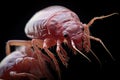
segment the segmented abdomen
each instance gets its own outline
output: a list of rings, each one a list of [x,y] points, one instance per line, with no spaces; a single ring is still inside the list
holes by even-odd
[[[49,33],[46,25],[47,25],[48,20],[58,12],[66,10],[69,10],[67,8],[60,6],[52,6],[47,8],[46,8],[42,10],[41,10],[34,15],[28,22],[26,25],[25,30],[26,35],[31,38],[40,38],[40,39],[44,38],[49,35]]]

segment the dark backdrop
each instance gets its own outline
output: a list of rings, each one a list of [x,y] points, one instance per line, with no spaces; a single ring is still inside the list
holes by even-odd
[[[34,14],[34,13],[43,8],[48,6],[55,5],[60,5],[65,6],[69,8],[75,12],[83,23],[88,23],[90,19],[91,19],[96,16],[106,15],[111,13],[115,12],[119,13],[120,9],[118,0],[103,0],[105,1],[97,0],[94,1],[90,0],[19,0],[13,1],[5,0],[1,2],[0,3],[1,7],[0,12],[0,21],[1,19],[0,26],[0,61],[6,56],[5,53],[5,45],[8,40],[27,40],[30,38],[27,38],[24,32],[24,28],[27,22]],[[91,33],[93,36],[101,38],[110,51],[113,56],[115,57],[116,61],[112,61],[111,59],[105,50],[100,44],[100,43],[93,41],[91,41],[92,49],[100,59],[102,63],[102,67],[100,67],[100,66],[94,57],[90,56],[92,61],[94,62],[90,63],[84,58],[80,55],[75,56],[71,55],[68,68],[66,70],[62,65],[61,67],[62,73],[62,77],[63,79],[78,80],[83,80],[87,78],[90,79],[103,79],[112,78],[115,80],[120,77],[118,75],[120,71],[119,66],[120,57],[119,44],[119,30],[118,28],[120,27],[119,22],[120,24],[120,19],[119,15],[116,15],[105,19],[96,21],[90,28]]]

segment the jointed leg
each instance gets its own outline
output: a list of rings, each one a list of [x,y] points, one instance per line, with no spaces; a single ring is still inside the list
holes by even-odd
[[[43,48],[51,59],[52,59],[55,65],[57,73],[58,73],[59,78],[61,78],[59,65],[56,58],[53,53],[49,50],[47,44],[49,44],[49,43],[48,39],[45,39],[43,44]]]
[[[63,46],[60,46],[61,52],[63,55],[63,56],[66,60],[68,63],[69,57],[67,56],[67,52],[61,47]]]
[[[95,53],[87,46],[88,47],[90,51],[97,60],[101,66],[101,62]]]
[[[31,41],[23,40],[9,40],[6,44],[6,55],[9,55],[10,53],[10,46],[27,46],[31,47],[32,45],[31,46]]]
[[[10,46],[22,46],[33,47],[34,48],[34,52],[36,55],[38,59],[39,63],[38,63],[40,67],[40,69],[43,74],[44,75],[49,78],[50,78],[49,74],[47,70],[47,67],[44,60],[45,60],[49,61],[50,63],[50,59],[41,52],[38,48],[43,48],[43,41],[41,40],[33,39],[32,41],[22,40],[9,40],[6,45],[6,54],[9,55],[10,53]],[[45,58],[46,59],[44,59],[44,58]]]
[[[74,49],[78,52],[90,62],[92,61],[84,54],[78,49],[76,47],[74,42],[73,41],[72,39],[71,42],[73,49]]]
[[[87,27],[89,27],[93,24],[95,20],[106,18],[112,16],[116,14],[119,14],[117,13],[113,13],[105,16],[95,17],[92,19],[90,21],[87,25]]]
[[[67,63],[69,58],[68,57],[66,51],[62,48],[61,43],[58,39],[57,43],[57,47],[56,52],[57,52],[59,57],[63,64],[67,67],[68,64]]]
[[[110,52],[104,44],[101,39],[91,36],[90,37],[89,35],[90,39],[100,42],[105,49],[109,54],[113,60],[114,60],[114,59]]]
[[[44,44],[40,42],[40,40],[37,39],[34,39],[32,40],[32,44],[34,49],[34,51],[38,59],[38,61],[39,63],[38,63],[40,67],[40,69],[43,75],[49,79],[49,78],[52,79],[51,75],[49,75],[50,73],[48,73],[48,69],[45,62],[45,59],[43,58],[43,55],[45,57],[45,55],[41,52],[41,50],[39,50],[40,46],[43,46],[41,44]],[[39,47],[38,47],[39,46]],[[47,58],[47,57],[46,57]],[[48,60],[48,59],[47,59]],[[49,62],[50,62],[50,61]]]

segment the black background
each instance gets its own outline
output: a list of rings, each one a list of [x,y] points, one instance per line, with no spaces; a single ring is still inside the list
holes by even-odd
[[[116,12],[119,13],[120,9],[118,0],[103,0],[105,1],[97,0],[94,1],[90,0],[44,0],[19,0],[13,1],[5,0],[1,2],[0,3],[0,15],[0,29],[0,61],[6,56],[5,53],[5,45],[8,40],[27,40],[30,38],[27,38],[24,32],[24,28],[28,20],[33,16],[35,12],[49,6],[54,5],[61,5],[67,7],[75,12],[79,17],[82,23],[88,23],[93,17],[98,16],[105,15]],[[91,34],[96,37],[98,37],[103,40],[103,41],[112,54],[116,60],[114,61],[112,61],[110,57],[102,46],[98,42],[94,41],[91,40],[92,49],[100,59],[102,63],[102,67],[101,68],[98,62],[97,62],[95,58],[88,54],[90,57],[92,61],[92,63],[90,63],[84,58],[80,55],[75,56],[71,55],[68,68],[66,70],[61,64],[62,78],[63,79],[77,80],[92,79],[96,79],[94,80],[101,79],[105,79],[112,78],[115,80],[119,78],[120,71],[119,67],[120,68],[119,64],[120,60],[119,39],[119,32],[120,32],[118,28],[120,27],[120,19],[119,15],[114,15],[114,16],[101,20],[97,20],[90,28]],[[71,54],[69,51],[68,52]]]

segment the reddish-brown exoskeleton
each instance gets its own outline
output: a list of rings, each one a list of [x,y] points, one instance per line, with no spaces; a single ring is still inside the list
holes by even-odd
[[[12,40],[8,41],[7,44],[6,49],[6,53],[9,54],[10,52],[10,48],[9,46],[13,45],[20,46],[24,45],[27,46],[32,45],[36,52],[39,52],[40,50],[41,49],[45,49],[44,50],[47,54],[53,61],[54,63],[59,76],[60,76],[60,71],[59,66],[57,60],[55,56],[49,49],[51,47],[55,45],[57,46],[56,49],[56,51],[59,57],[63,64],[67,67],[68,59],[69,59],[66,52],[62,47],[61,45],[62,43],[66,43],[73,51],[77,51],[78,52],[83,56],[89,61],[91,61],[86,55],[82,53],[82,50],[84,50],[87,52],[91,51],[99,62],[100,62],[98,58],[92,51],[90,48],[90,39],[96,40],[97,41],[101,43],[106,50],[110,55],[113,58],[112,56],[101,40],[101,39],[95,37],[90,35],[89,28],[94,22],[95,20],[102,19],[116,14],[118,13],[113,13],[109,15],[97,17],[92,18],[88,24],[83,24],[80,20],[78,16],[72,11],[67,8],[66,8],[62,6],[50,6],[50,7],[43,9],[38,12],[30,19],[26,25],[25,30],[26,35],[33,40],[29,41],[15,40]],[[37,63],[40,64],[41,59],[38,53],[36,53],[38,57],[39,62]]]
[[[53,74],[52,76],[51,73],[50,69],[53,69],[54,71],[54,65],[50,58],[47,56],[43,54],[39,54],[41,58],[40,61],[40,63],[37,56],[36,55],[35,51],[29,47],[25,46],[23,46],[14,51],[9,55],[7,56],[1,61],[0,66],[0,80],[40,80],[44,78],[46,78],[46,80],[54,80]],[[46,64],[51,64],[48,66],[51,66],[51,68],[47,66],[49,65]]]

